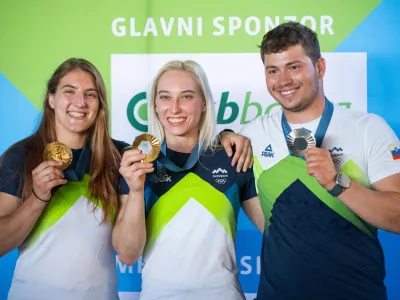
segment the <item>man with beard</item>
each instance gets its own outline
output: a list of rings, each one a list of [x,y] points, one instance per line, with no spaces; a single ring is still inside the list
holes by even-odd
[[[298,23],[289,22],[278,26],[264,35],[260,48],[268,91],[284,110],[255,119],[245,126],[240,133],[251,140],[254,156],[254,169],[258,193],[266,220],[261,257],[261,272],[257,300],[312,300],[361,299],[382,300],[387,298],[384,282],[385,274],[384,256],[377,235],[377,228],[397,233],[400,232],[400,153],[399,139],[384,120],[378,116],[333,105],[324,94],[323,79],[326,69],[326,62],[321,56],[317,35],[310,29]],[[234,144],[235,134],[225,132],[222,136],[222,145]]]

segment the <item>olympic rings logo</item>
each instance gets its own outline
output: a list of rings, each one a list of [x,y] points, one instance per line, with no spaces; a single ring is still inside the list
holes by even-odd
[[[221,179],[215,179],[215,182],[219,184],[225,184],[227,181],[227,179],[223,178]]]

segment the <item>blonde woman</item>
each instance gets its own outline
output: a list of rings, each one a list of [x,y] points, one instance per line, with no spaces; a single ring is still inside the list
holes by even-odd
[[[142,275],[142,288],[141,299],[203,300],[223,299],[242,300],[244,296],[238,278],[235,249],[235,236],[238,213],[241,206],[253,223],[263,232],[264,220],[256,193],[252,169],[239,173],[232,165],[232,160],[225,151],[213,145],[215,126],[214,104],[209,84],[205,73],[200,65],[192,61],[171,61],[162,67],[155,78],[149,98],[149,131],[162,142],[162,150],[168,161],[160,170],[153,167],[157,164],[140,162],[145,156],[138,150],[131,150],[124,153],[121,163],[120,172],[124,178],[121,183],[122,196],[121,209],[113,233],[113,243],[121,261],[129,265],[133,264],[143,252],[145,263]],[[154,174],[161,174],[158,180],[154,180]]]

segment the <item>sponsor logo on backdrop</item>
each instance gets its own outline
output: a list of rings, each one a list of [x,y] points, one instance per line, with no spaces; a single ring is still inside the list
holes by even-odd
[[[146,92],[141,92],[133,96],[128,105],[127,110],[127,117],[132,127],[139,131],[143,132],[147,132],[147,107]]]
[[[111,61],[112,137],[129,142],[142,132],[148,132],[148,108],[149,90],[152,85],[152,81],[159,70],[166,62],[173,60],[193,60],[199,63],[206,72],[212,91],[215,107],[216,132],[229,128],[239,133],[243,126],[258,117],[281,111],[281,107],[268,92],[265,85],[265,72],[258,53],[187,53],[183,54],[112,54]],[[322,53],[330,67],[327,73],[324,89],[328,97],[341,106],[366,111],[366,53]],[[270,151],[264,151],[271,155]],[[341,85],[341,89],[336,88]]]
[[[239,121],[240,124],[246,124],[257,117],[268,114],[275,108],[281,107],[278,103],[274,103],[266,105],[263,103],[250,100],[251,92],[247,92],[244,102],[243,109],[240,108],[237,102],[230,101],[229,96],[230,92],[226,91],[221,93],[219,105],[216,109],[217,119],[217,124],[231,124]],[[126,111],[127,117],[132,127],[137,130],[143,132],[147,132],[147,103],[146,92],[140,92],[133,96],[129,102]],[[257,112],[255,117],[251,118],[248,117],[249,109]],[[351,107],[351,102],[342,102],[337,104],[349,108]]]

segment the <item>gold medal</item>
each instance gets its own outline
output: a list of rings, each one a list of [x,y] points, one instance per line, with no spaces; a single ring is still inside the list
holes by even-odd
[[[53,142],[48,145],[45,149],[43,153],[43,159],[46,161],[52,160],[57,161],[62,161],[62,165],[56,168],[63,170],[67,168],[72,162],[72,152],[70,148],[64,144],[60,142]]]
[[[132,149],[138,149],[142,151],[142,154],[145,154],[146,156],[143,161],[144,162],[152,162],[157,159],[158,156],[160,152],[160,143],[157,139],[157,138],[150,134],[142,134],[138,136],[137,136],[134,141],[132,145]]]

